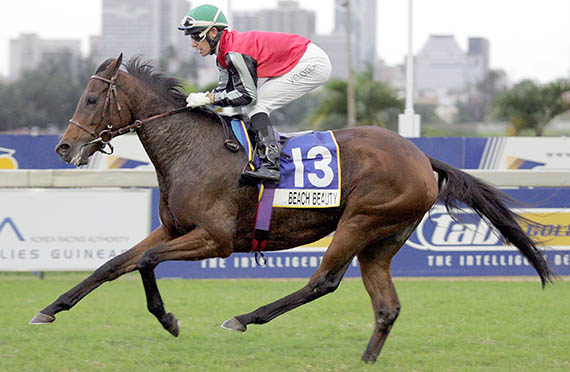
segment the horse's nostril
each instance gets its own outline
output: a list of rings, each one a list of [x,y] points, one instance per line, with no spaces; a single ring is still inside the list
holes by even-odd
[[[62,156],[68,153],[71,147],[69,144],[64,143],[59,145],[58,145],[56,149],[56,153]]]

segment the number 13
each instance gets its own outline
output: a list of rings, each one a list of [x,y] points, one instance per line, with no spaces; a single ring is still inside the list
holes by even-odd
[[[334,176],[333,170],[329,165],[333,160],[331,152],[325,146],[314,146],[307,152],[307,159],[316,159],[319,155],[323,158],[319,160],[315,160],[314,164],[314,168],[323,172],[323,177],[319,177],[317,173],[308,173],[308,179],[311,184],[316,187],[327,187],[332,183]],[[292,155],[295,168],[294,187],[304,187],[304,166],[302,162],[302,157],[301,148],[297,147],[292,149]]]

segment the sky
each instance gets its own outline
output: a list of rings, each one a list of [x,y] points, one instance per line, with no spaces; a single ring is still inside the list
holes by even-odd
[[[471,36],[487,38],[490,42],[490,68],[505,70],[513,82],[528,78],[543,83],[570,76],[570,0],[414,0],[413,5],[413,52],[417,54],[432,34],[453,34],[462,49],[467,50],[467,38]],[[9,68],[9,40],[17,37],[22,33],[36,33],[42,38],[64,38],[81,39],[85,54],[88,47],[88,36],[101,33],[101,0],[28,0],[18,1],[10,0],[3,2],[3,10],[0,14],[0,76],[7,76]],[[379,55],[389,65],[402,63],[408,49],[408,0],[378,0],[377,48]],[[327,33],[332,30],[334,19],[333,0],[300,1],[302,8],[317,11],[317,33]],[[234,10],[255,10],[261,8],[274,8],[278,0],[264,0],[260,6],[260,0],[230,0]],[[192,1],[193,5],[212,3],[227,11],[227,0],[212,0],[208,1]]]

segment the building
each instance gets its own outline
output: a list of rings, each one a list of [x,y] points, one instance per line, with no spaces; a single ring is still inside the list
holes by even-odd
[[[346,79],[348,75],[347,40],[347,32],[341,27],[336,27],[332,34],[322,35],[316,34],[316,17],[315,12],[302,9],[297,1],[279,1],[276,9],[267,9],[255,11],[237,11],[233,13],[233,19],[230,19],[230,24],[233,29],[240,31],[245,31],[258,30],[262,31],[294,33],[309,38],[317,45],[323,49],[329,56],[332,66],[332,71],[331,78],[339,78]],[[355,66],[359,58],[353,52],[353,66]],[[356,36],[353,32],[353,45],[355,45]]]
[[[278,1],[277,8],[273,9],[261,9],[257,11],[237,11],[232,13],[233,19],[229,19],[231,28],[241,32],[256,30],[260,31],[292,33],[300,35],[311,39],[316,30],[316,17],[315,12],[307,10],[301,8],[298,1]]]
[[[489,52],[490,44],[488,40],[480,37],[472,37],[468,39],[468,49],[466,59],[466,83],[470,85],[474,85],[483,80],[489,71],[490,69],[489,64],[490,54]]]
[[[416,57],[415,63],[416,73],[416,89],[420,95],[433,94],[433,92],[463,92],[484,79],[489,70],[489,41],[482,38],[468,38],[468,51],[464,52],[458,44],[453,35],[431,35],[426,43]]]
[[[191,44],[177,28],[183,16],[188,12],[190,5],[188,1],[182,0],[102,0],[102,32],[100,46],[100,60],[118,56],[121,52],[127,60],[135,55],[142,55],[144,59],[152,60],[157,62],[166,57],[177,58],[182,60],[186,58],[192,58]]]
[[[313,42],[324,50],[328,55],[332,66],[331,79],[333,78],[348,79],[348,64],[347,41],[347,34],[343,32],[334,32],[327,35],[314,35],[312,39]],[[352,63],[354,67],[356,64],[356,56],[353,52],[352,57]]]
[[[401,98],[405,98],[406,80],[406,67],[405,63],[395,65],[391,66],[386,64],[384,60],[380,59],[376,63],[374,79],[388,84],[399,92]]]
[[[258,17],[258,11],[238,11],[232,13],[232,19],[228,18],[230,25],[231,29],[237,30],[243,32],[256,30],[259,28]]]
[[[89,38],[89,49],[88,56],[89,60],[96,64],[101,61],[101,55],[102,57],[101,48],[101,35],[90,35]]]
[[[10,39],[10,65],[9,80],[14,81],[19,79],[25,71],[33,70],[51,61],[58,61],[56,62],[66,61],[73,64],[78,62],[81,56],[81,43],[79,39],[41,39],[35,34],[21,34],[18,39]]]
[[[376,38],[377,8],[377,0],[351,0],[351,16],[352,20],[351,29],[353,36],[353,52],[356,57],[356,63],[354,66],[355,71],[362,71],[369,67],[374,68],[377,62]],[[334,31],[338,34],[347,32],[347,9],[345,4],[346,0],[335,0],[335,22]],[[347,50],[345,45],[344,50]]]

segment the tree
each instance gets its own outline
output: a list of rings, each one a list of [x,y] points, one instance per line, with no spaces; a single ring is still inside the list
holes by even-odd
[[[27,72],[17,81],[6,84],[0,84],[0,131],[11,131],[25,127],[32,127],[45,128],[51,125],[64,129],[73,114],[78,100],[91,75],[95,71],[95,66],[86,61],[74,62],[68,56],[56,61],[47,62],[44,66],[36,70]]]
[[[494,100],[496,96],[504,91],[505,73],[499,70],[490,70],[481,82],[479,82],[469,94],[466,101],[456,101],[457,114],[455,116],[454,121],[458,123],[475,122],[480,122],[484,121],[490,109],[492,101]]]
[[[432,103],[415,103],[414,108],[415,108],[415,112],[421,116],[422,123],[427,124],[445,124],[445,121],[436,113],[437,105]]]
[[[368,70],[355,76],[356,116],[357,125],[369,125],[385,127],[389,125],[395,125],[398,113],[403,109],[404,102],[397,97],[397,92],[387,84],[373,80],[372,69]],[[325,84],[317,97],[317,106],[310,114],[311,125],[315,128],[335,129],[345,127],[347,122],[347,81],[340,79],[333,79]]]
[[[525,80],[517,84],[511,89],[501,94],[494,100],[492,105],[493,109],[491,116],[495,118],[505,118],[511,122],[510,135],[518,135],[525,130],[533,130],[536,136],[542,136],[545,127],[553,118],[570,110],[570,100],[568,96],[570,93],[570,80],[559,80],[546,85],[540,86],[529,80]]]
[[[272,112],[271,117],[272,122],[282,130],[307,130],[310,126],[307,113],[313,108],[315,107],[316,98],[314,94],[309,94],[304,95],[283,107]]]

